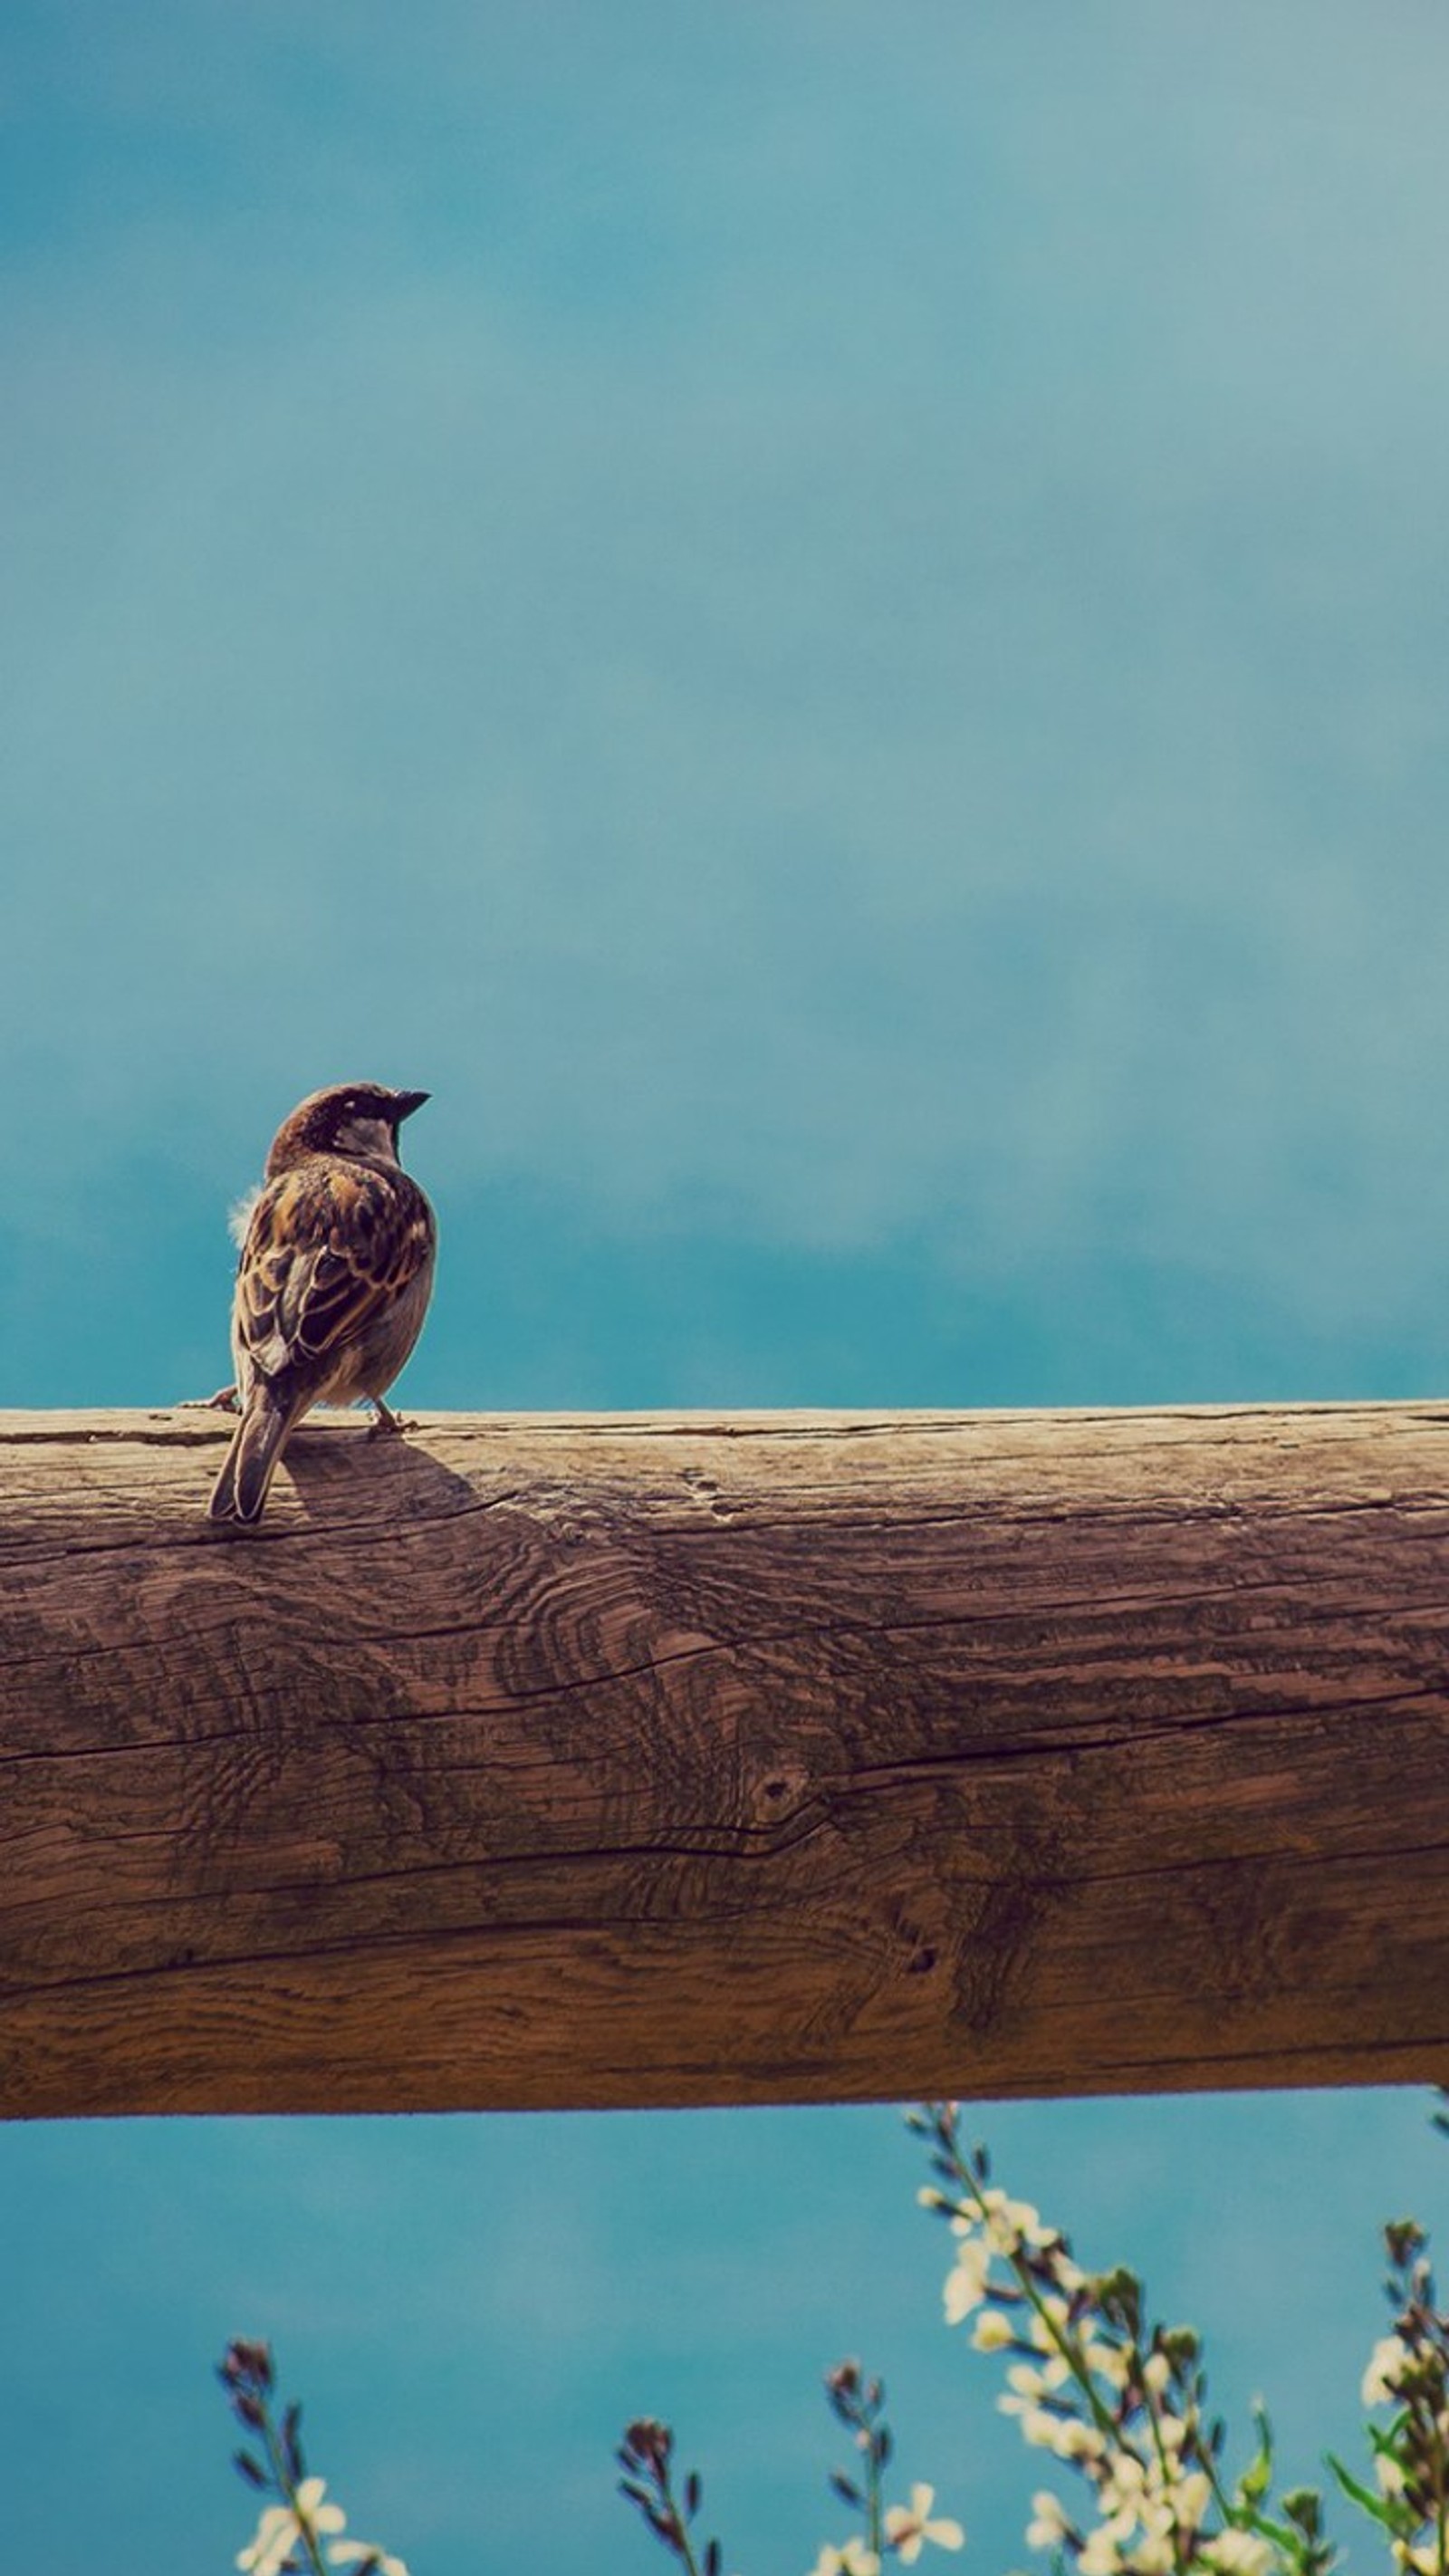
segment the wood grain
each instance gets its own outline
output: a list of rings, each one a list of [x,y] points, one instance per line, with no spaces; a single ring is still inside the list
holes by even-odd
[[[1449,1407],[1407,1405],[1065,1414],[427,1418],[408,1442],[375,1442],[343,1418],[299,1433],[257,1535],[209,1527],[203,1504],[229,1426],[208,1414],[0,1415],[0,2110],[9,2115],[758,2102],[1439,2079],[1449,2066]]]

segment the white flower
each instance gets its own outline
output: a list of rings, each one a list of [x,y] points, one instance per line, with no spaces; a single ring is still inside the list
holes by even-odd
[[[1085,2347],[1083,2357],[1088,2368],[1119,2389],[1125,2385],[1130,2371],[1130,2352],[1124,2348],[1111,2346],[1095,2341],[1088,2341]]]
[[[1063,2420],[1048,2409],[1041,2407],[1016,2394],[1004,2393],[996,2399],[999,2412],[1018,2417],[1023,2438],[1030,2446],[1055,2449],[1058,2432]]]
[[[1129,2552],[1127,2564],[1136,2572],[1136,2576],[1170,2576],[1176,2562],[1176,2554],[1170,2533],[1161,2533],[1144,2538]]]
[[[1148,2355],[1143,2365],[1142,2378],[1148,2392],[1159,2397],[1165,2394],[1171,2378],[1171,2367],[1167,2356],[1158,2350]]]
[[[1381,2340],[1374,2346],[1361,2388],[1362,2401],[1367,2407],[1383,2403],[1395,2393],[1404,2367],[1410,2358],[1408,2348],[1398,2336],[1392,2335]]]
[[[958,2324],[986,2299],[991,2257],[991,2249],[982,2240],[968,2238],[961,2243],[953,2269],[947,2277],[944,2288],[945,2319],[948,2325]]]
[[[960,2523],[949,2517],[930,2518],[936,2492],[929,2484],[917,2483],[912,2485],[910,2508],[895,2506],[887,2509],[884,2518],[885,2535],[894,2547],[903,2564],[913,2565],[926,2541],[947,2550],[959,2550],[964,2544],[964,2533]]]
[[[1414,2547],[1405,2541],[1394,2541],[1391,2554],[1402,2569],[1416,2571],[1416,2576],[1439,2576],[1441,2562],[1437,2537]]]
[[[236,2557],[235,2565],[246,2576],[278,2576],[295,2544],[306,2535],[316,2539],[345,2529],[346,2514],[337,2505],[324,2503],[325,2480],[314,2476],[304,2479],[295,2490],[295,2506],[275,2505],[263,2509],[252,2543]]]
[[[1061,2459],[1084,2463],[1100,2460],[1108,2450],[1107,2438],[1094,2426],[1035,2402],[1026,2394],[1007,2392],[997,2398],[998,2411],[1018,2418],[1023,2439],[1031,2446],[1052,2450]]]
[[[1273,2551],[1270,2543],[1253,2533],[1229,2527],[1203,2544],[1200,2553],[1213,2567],[1230,2572],[1230,2576],[1264,2576],[1273,2563]]]
[[[1200,2530],[1211,2501],[1212,2491],[1210,2479],[1204,2471],[1192,2471],[1178,2479],[1171,2490],[1171,2500],[1179,2528]]]
[[[840,2548],[824,2544],[810,2576],[880,2576],[880,2559],[859,2537],[852,2537]]]
[[[1117,2511],[1129,2503],[1136,2509],[1147,2481],[1147,2473],[1142,2462],[1131,2451],[1121,2450],[1115,2456],[1111,2476],[1102,2487],[1101,2496],[1109,2511]]]
[[[1065,2539],[1070,2525],[1065,2510],[1055,2495],[1049,2491],[1035,2491],[1032,2500],[1032,2518],[1025,2535],[1028,2546],[1037,2549],[1055,2548]]]
[[[1115,2541],[1104,2526],[1089,2534],[1079,2554],[1077,2563],[1080,2576],[1115,2576],[1122,2564],[1120,2552]]]
[[[1070,2321],[1070,2312],[1067,2300],[1054,2294],[1046,2294],[1042,2300],[1042,2313],[1033,2315],[1030,2327],[1030,2338],[1039,2350],[1050,2353],[1057,2352]]]
[[[1375,2459],[1375,2472],[1381,2491],[1387,2496],[1396,2497],[1404,2494],[1407,2482],[1405,2470],[1400,2462],[1389,2453],[1378,2453]]]
[[[1050,2417],[1053,2428],[1051,2446],[1061,2459],[1083,2463],[1100,2460],[1107,2450],[1107,2439],[1096,2427],[1074,2418]]]
[[[263,2509],[253,2539],[246,2549],[236,2555],[235,2565],[250,2576],[277,2576],[293,2544],[300,2536],[296,2518],[286,2506],[274,2505]]]
[[[1011,2319],[1003,2310],[988,2307],[983,2309],[976,2319],[970,2338],[973,2347],[983,2352],[993,2352],[1009,2348],[1015,2340],[1015,2330]]]
[[[328,2556],[334,2565],[365,2564],[375,2567],[377,2576],[410,2576],[404,2561],[358,2540],[346,2539],[329,2543]]]
[[[1044,2227],[1034,2205],[1009,2199],[1003,2191],[992,2187],[980,2193],[981,2223],[985,2236],[998,2253],[1008,2256],[1019,2252],[1024,2242],[1040,2248],[1053,2242],[1054,2231]]]

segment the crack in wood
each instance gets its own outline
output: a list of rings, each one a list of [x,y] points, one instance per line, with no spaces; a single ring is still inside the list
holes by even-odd
[[[0,1671],[6,1871],[0,1881],[0,2050],[15,2111],[583,2100],[896,2096],[952,2083],[1000,2093],[1438,2071],[1449,1940],[1449,1406],[1411,1405],[757,1415],[430,1417],[406,1446],[368,1458],[360,1424],[302,1435],[260,1534],[219,1545],[202,1520],[207,1464],[229,1427],[161,1414],[1,1418]]]

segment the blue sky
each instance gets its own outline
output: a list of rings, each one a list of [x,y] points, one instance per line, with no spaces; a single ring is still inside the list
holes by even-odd
[[[1427,2],[1112,0],[521,7],[48,3],[10,8],[0,35],[4,686],[0,1402],[163,1402],[226,1373],[227,1211],[295,1098],[344,1074],[433,1089],[408,1143],[444,1220],[439,1296],[406,1393],[424,1405],[1098,1402],[1442,1392],[1449,509],[1444,15]],[[613,2429],[641,2405],[688,2417],[743,2571],[803,2567],[829,2523],[817,2370],[859,2344],[911,2400],[922,2456],[993,2569],[1016,2564],[1030,2483],[935,2321],[937,2249],[911,2208],[912,2158],[885,2111],[575,2122],[280,2124],[0,2132],[12,2550],[35,2567],[228,2563],[246,2522],[205,2368],[230,2331],[275,2331],[358,2522],[435,2575],[648,2564],[607,2493]],[[1136,2256],[1219,2335],[1238,2399],[1267,2385],[1310,2455],[1375,2328],[1373,2220],[1443,2191],[1416,2097],[1049,2107],[981,2115],[1087,2251]],[[55,2495],[85,2498],[71,2558],[57,2558]]]

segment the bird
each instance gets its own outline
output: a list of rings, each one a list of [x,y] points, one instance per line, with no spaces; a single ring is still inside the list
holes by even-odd
[[[206,1401],[241,1413],[207,1508],[211,1521],[254,1525],[261,1517],[270,1483],[293,1427],[314,1404],[371,1401],[376,1432],[396,1433],[406,1428],[383,1400],[418,1340],[430,1298],[436,1253],[436,1220],[427,1196],[398,1160],[398,1129],[431,1095],[354,1081],[310,1093],[284,1120],[269,1148],[262,1185],[247,1209],[234,1295],[231,1334],[236,1383]]]

